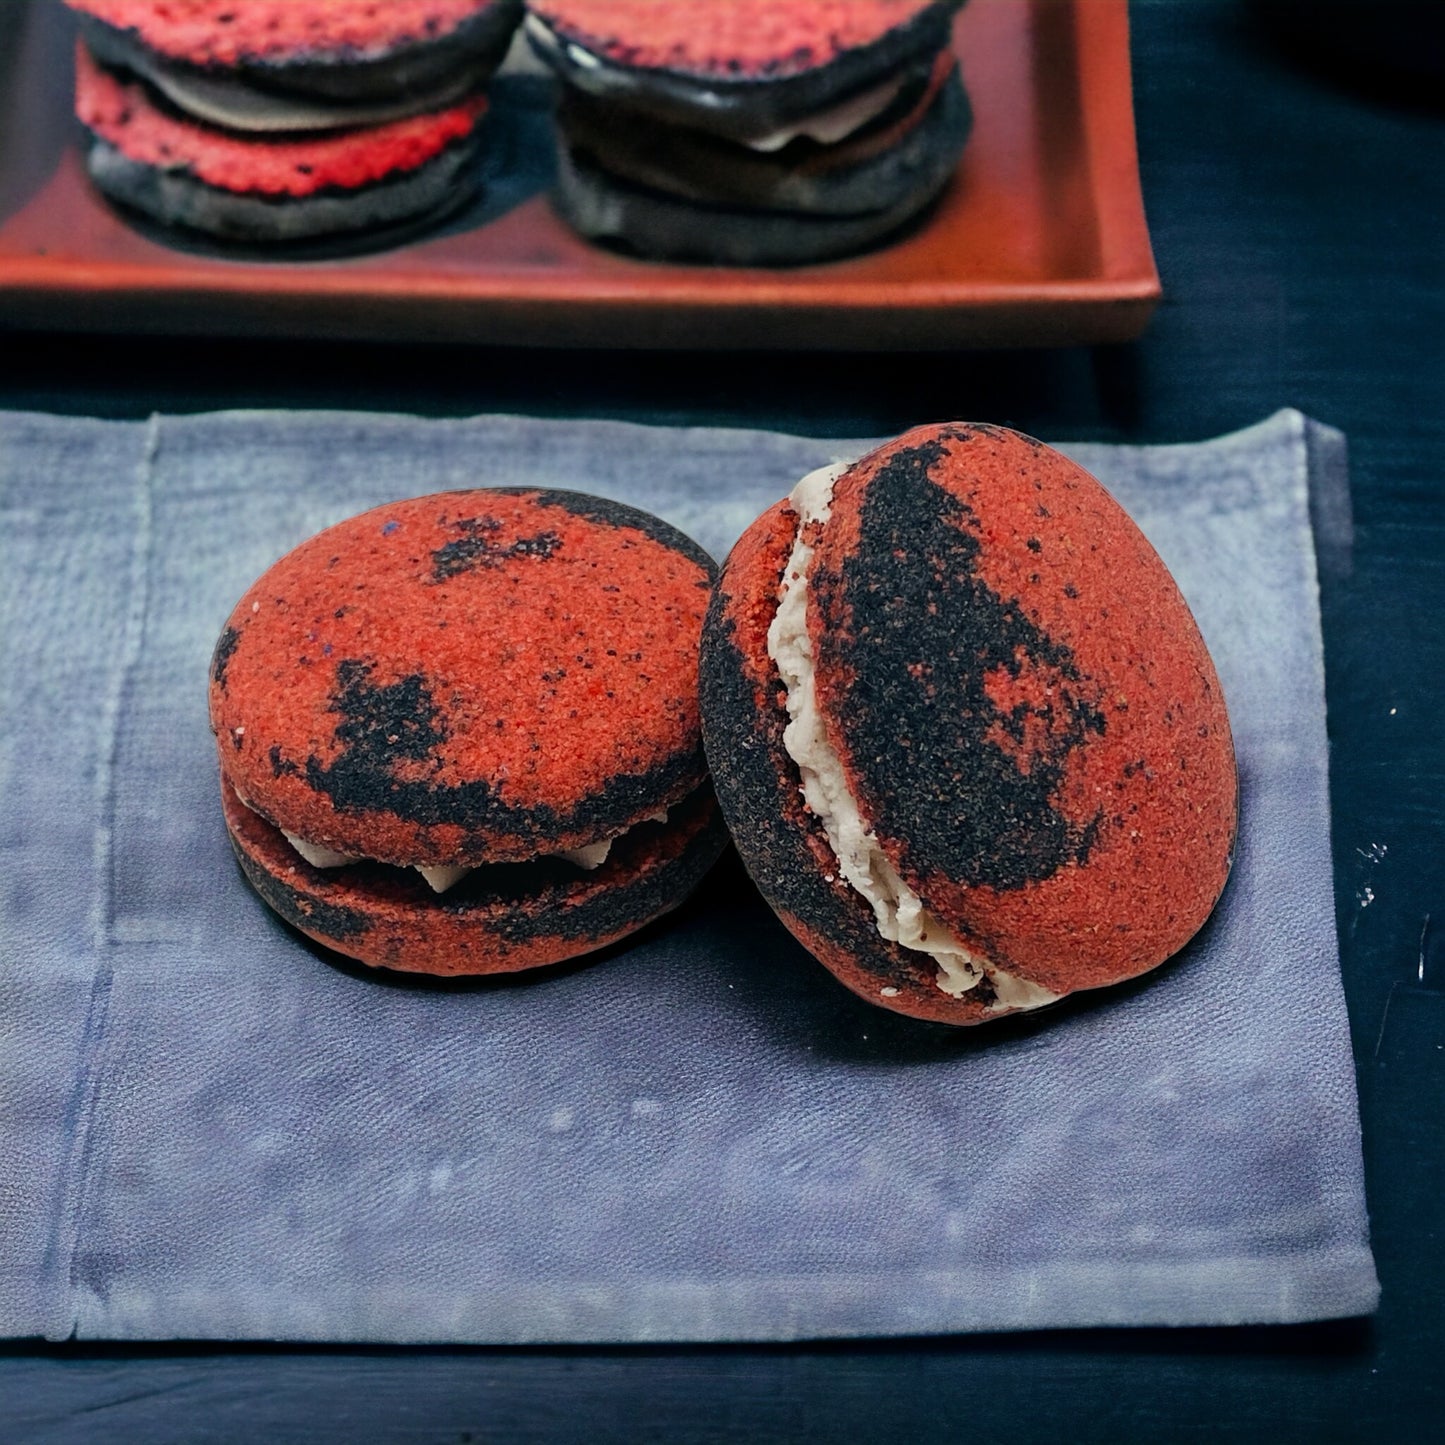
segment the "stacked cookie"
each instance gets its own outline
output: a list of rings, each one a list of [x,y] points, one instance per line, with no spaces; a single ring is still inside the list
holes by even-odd
[[[209,699],[221,766],[223,810],[236,854],[251,884],[277,913],[317,941],[373,966],[443,975],[509,972],[553,963],[602,948],[679,905],[723,850],[727,837],[705,769],[698,714],[696,649],[716,568],[702,549],[662,521],[631,507],[569,492],[474,489],[397,502],[346,520],[303,543],[266,572],[235,606],[214,651]]]
[[[926,208],[949,182],[970,129],[971,114],[950,46],[952,17],[962,0],[726,0],[705,4],[674,4],[664,0],[528,0],[528,42],[563,82],[558,112],[559,170],[555,201],[563,217],[584,236],[648,257],[734,265],[798,264],[843,256],[885,241]]]
[[[467,200],[477,186],[476,153],[487,102],[482,88],[502,58],[521,15],[521,0],[397,0],[385,6],[329,3],[316,0],[66,0],[79,17],[82,40],[77,50],[77,114],[89,133],[88,169],[97,187],[111,199],[155,221],[232,240],[273,243],[358,231],[438,215]]]

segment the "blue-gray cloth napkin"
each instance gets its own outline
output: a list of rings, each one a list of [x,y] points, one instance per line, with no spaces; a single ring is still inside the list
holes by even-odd
[[[453,988],[402,982],[345,965],[279,924],[241,879],[222,826],[204,683],[214,637],[239,594],[275,558],[326,524],[398,496],[483,484],[564,486],[620,498],[665,516],[717,554],[805,471],[864,446],[759,433],[489,417],[453,422],[352,414],[231,413],[130,423],[0,414],[0,1332],[14,1336],[407,1342],[755,1340],[1065,1326],[1299,1321],[1371,1311],[1378,1291],[1367,1239],[1355,1090],[1333,925],[1324,707],[1311,485],[1328,557],[1347,558],[1341,438],[1287,411],[1247,431],[1195,446],[1070,448],[1130,509],[1178,577],[1214,653],[1234,720],[1244,797],[1235,873],[1217,915],[1183,955],[1150,978],[1025,1021],[952,1032],[893,1017],[854,999],[792,942],[730,859],[682,911],[593,964]]]

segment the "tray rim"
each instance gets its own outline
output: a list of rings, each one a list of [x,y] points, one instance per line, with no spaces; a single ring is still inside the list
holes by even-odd
[[[607,346],[661,349],[945,349],[976,344],[1055,345],[1129,340],[1141,333],[1162,294],[1144,212],[1133,107],[1127,0],[1018,0],[1033,26],[1045,6],[1070,8],[1090,194],[1107,202],[1092,208],[1098,231],[1098,270],[1075,276],[1013,280],[982,277],[888,280],[734,269],[721,287],[715,269],[678,267],[651,272],[641,295],[635,273],[487,266],[431,272],[268,263],[260,283],[256,266],[198,256],[169,270],[127,259],[70,260],[0,251],[0,330],[95,331],[368,340],[421,340],[589,348],[607,333]],[[756,324],[766,316],[789,318],[784,336]],[[58,318],[44,314],[64,298],[83,302]],[[587,311],[584,318],[559,314],[568,307]],[[71,147],[60,164],[78,163]],[[869,336],[885,316],[885,332]]]

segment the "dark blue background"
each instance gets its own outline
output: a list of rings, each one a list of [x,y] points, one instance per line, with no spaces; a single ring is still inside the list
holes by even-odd
[[[1445,1415],[1439,1356],[1445,1340],[1445,866],[1445,685],[1445,114],[1420,79],[1388,64],[1392,48],[1418,71],[1440,26],[1410,5],[1259,6],[1236,0],[1152,0],[1132,6],[1136,100],[1144,195],[1167,297],[1141,343],[1107,350],[905,357],[558,354],[8,335],[0,349],[0,406],[119,416],[242,405],[367,407],[446,415],[501,410],[675,423],[732,423],[847,436],[887,433],[930,418],[975,417],[1017,425],[1049,440],[1180,441],[1221,434],[1291,404],[1349,434],[1357,532],[1353,571],[1325,587],[1337,915],[1359,1076],[1373,1237],[1385,1297],[1375,1320],[1288,1329],[1102,1332],[776,1348],[401,1351],[9,1346],[0,1356],[0,1437],[7,1439],[627,1440],[1204,1440],[1409,1440]]]

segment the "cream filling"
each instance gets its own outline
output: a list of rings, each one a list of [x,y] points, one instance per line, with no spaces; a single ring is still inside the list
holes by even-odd
[[[350,865],[363,860],[359,856],[347,854],[304,839],[282,828],[282,834],[295,851],[302,856],[305,861],[317,868],[327,869]]]
[[[308,864],[320,869],[338,868],[366,861],[364,856],[347,854],[280,829],[288,843]],[[593,871],[605,862],[614,843],[626,834],[628,830],[577,848],[538,856],[562,858],[585,871]],[[473,871],[473,867],[466,865],[413,865],[430,887],[438,894],[446,892]],[[669,809],[664,808],[646,816],[642,821],[666,823]],[[233,791],[240,802],[253,812],[257,811],[246,797],[233,784]]]
[[[769,153],[779,151],[796,138],[805,136],[823,145],[836,144],[854,133],[881,114],[897,99],[905,84],[904,78],[897,78],[786,126],[745,141],[745,145],[758,152]]]
[[[350,103],[322,103],[264,92],[230,80],[212,80],[204,76],[180,72],[139,54],[129,63],[181,110],[197,118],[229,129],[263,133],[338,129],[389,122],[421,112],[439,109],[467,94],[476,84],[475,74],[464,74],[424,97],[410,96],[394,100]]]
[[[937,969],[935,985],[949,996],[961,997],[986,979],[996,994],[990,1013],[1035,1008],[1055,1000],[1055,994],[1003,970],[967,948],[933,914],[893,868],[848,787],[840,759],[830,743],[816,702],[812,649],[806,626],[807,577],[814,549],[805,539],[811,523],[825,524],[831,512],[833,486],[848,466],[841,462],[809,473],[795,487],[789,500],[799,519],[797,535],[785,572],[778,607],[768,632],[768,650],[785,684],[789,722],[784,732],[784,747],[799,769],[805,802],[822,825],[846,881],[870,903],[878,930],[883,939],[932,956]]]

